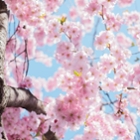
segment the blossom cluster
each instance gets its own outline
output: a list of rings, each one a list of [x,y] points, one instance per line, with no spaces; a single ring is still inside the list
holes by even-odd
[[[139,51],[140,45],[140,16],[139,12],[123,12],[122,15],[113,13],[113,9],[118,3],[118,6],[123,7],[130,6],[134,0],[74,0],[74,4],[69,10],[67,15],[55,15],[55,13],[65,1],[61,0],[29,0],[31,1],[23,0],[5,0],[8,7],[15,16],[21,21],[15,28],[15,32],[11,35],[7,41],[5,53],[5,80],[7,84],[15,87],[30,88],[38,99],[43,100],[46,110],[47,116],[41,115],[43,114],[37,115],[34,111],[27,114],[21,109],[13,108],[7,108],[3,114],[4,128],[0,128],[0,138],[2,130],[4,129],[9,140],[17,139],[22,140],[43,139],[43,134],[50,130],[55,133],[58,138],[63,139],[65,136],[65,132],[69,129],[76,130],[80,128],[80,126],[84,126],[84,131],[83,135],[78,135],[73,138],[73,140],[87,140],[100,139],[111,140],[115,138],[122,140],[133,140],[137,131],[137,120],[140,116],[140,103],[139,99],[140,91],[140,65],[131,62],[133,52],[132,48],[136,46]],[[47,79],[39,77],[27,76],[30,60],[34,60],[47,66],[53,66],[53,61],[54,59],[60,64],[60,68],[57,69],[53,76]],[[59,88],[64,94],[60,94],[57,98],[45,97],[42,92],[51,92]],[[84,45],[84,37],[89,35],[93,29],[94,30],[92,47],[88,47],[88,45]],[[56,48],[52,57],[49,57],[42,48],[46,49],[48,45]],[[97,17],[101,20],[105,30],[99,31],[96,25],[94,27]],[[126,26],[129,36],[125,35],[121,30],[124,25]],[[15,25],[16,21],[10,20],[10,25]],[[130,107],[136,108],[135,115]],[[113,109],[109,113],[105,113],[109,108]]]

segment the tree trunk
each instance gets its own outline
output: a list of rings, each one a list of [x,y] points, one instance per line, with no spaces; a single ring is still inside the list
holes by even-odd
[[[4,87],[4,62],[5,56],[4,58],[6,43],[7,35],[8,19],[8,13],[6,5],[3,1],[0,1],[0,114],[1,114],[6,105],[7,101],[7,97],[5,97],[5,96],[9,95],[4,93],[8,90],[7,89],[5,85]],[[5,100],[2,99],[5,98]]]
[[[2,127],[2,123],[1,116],[3,111],[7,104],[7,100],[8,100],[7,96],[9,96],[7,92],[7,88],[8,90],[7,86],[4,86],[4,58],[5,58],[4,56],[6,44],[7,35],[8,19],[8,13],[6,5],[3,1],[0,1],[0,127]],[[7,139],[5,134],[6,133],[2,132],[2,137],[3,139]]]
[[[7,37],[8,19],[8,12],[7,7],[4,1],[0,0],[0,127],[2,127],[2,123],[1,116],[3,112],[6,107],[20,107],[24,108],[29,111],[34,111],[38,114],[42,114],[41,113],[46,115],[46,113],[44,107],[43,102],[37,99],[29,90],[22,88],[16,88],[9,86],[7,86],[4,80],[4,66],[5,52]],[[44,134],[44,139],[49,140],[59,140],[51,130],[50,130]],[[4,140],[8,140],[4,132],[2,132],[2,137]]]

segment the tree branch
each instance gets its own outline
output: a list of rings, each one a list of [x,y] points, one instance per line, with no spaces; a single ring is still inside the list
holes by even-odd
[[[6,85],[4,79],[4,66],[5,52],[7,37],[8,19],[9,13],[7,9],[7,6],[3,0],[0,0],[0,127],[4,126],[3,125],[2,121],[1,116],[5,107],[21,107],[29,111],[34,111],[38,114],[42,114],[46,115],[45,108],[42,101],[36,98],[28,89],[20,88],[16,88],[9,86]],[[58,139],[55,135],[55,133],[50,130],[43,135],[43,136],[45,140],[58,140]],[[4,140],[8,140],[4,131],[2,133],[2,139]],[[1,137],[0,139],[1,140]]]
[[[46,115],[45,109],[42,101],[36,98],[28,89],[20,88],[16,88],[8,86],[7,86],[9,94],[7,105],[7,107],[21,107],[29,111],[29,112],[34,111],[38,114],[42,114],[41,113],[45,115]]]
[[[9,86],[6,85],[4,79],[4,66],[5,52],[7,37],[8,19],[9,13],[7,9],[7,6],[3,0],[0,0],[0,127],[4,126],[3,125],[1,118],[1,116],[5,107],[21,107],[29,111],[34,111],[38,114],[42,114],[46,115],[45,108],[42,101],[36,98],[28,89],[20,88],[16,88]],[[43,136],[45,140],[58,140],[58,139],[55,135],[55,133],[50,130],[43,135]],[[8,140],[4,131],[2,133],[2,139],[4,140]]]
[[[7,105],[7,107],[21,107],[29,111],[29,112],[34,111],[38,114],[39,114],[43,113],[42,114],[46,115],[45,109],[42,101],[36,98],[28,89],[20,88],[16,88],[9,86],[5,87],[8,88],[9,94]],[[55,134],[56,133],[52,132],[49,128],[49,132],[48,130],[43,136],[43,140],[58,140],[58,139]]]
[[[54,131],[53,133],[49,128],[48,133],[47,131],[44,135],[44,139],[42,140],[58,140],[57,136],[56,138]]]

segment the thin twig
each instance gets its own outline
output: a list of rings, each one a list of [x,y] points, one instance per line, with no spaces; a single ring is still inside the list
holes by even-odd
[[[27,64],[25,75],[26,76],[27,76],[29,67],[29,61],[27,49],[27,40],[25,40],[25,56],[26,54],[25,58],[26,57],[25,61]]]
[[[8,63],[14,62],[12,61],[16,61],[14,60],[25,52],[25,48],[23,51],[16,55],[14,59],[10,60],[11,61]]]
[[[134,52],[136,53],[132,53],[132,55],[136,55],[140,53],[140,52]]]
[[[16,27],[16,29],[15,29],[15,21],[14,21],[14,28],[15,30],[14,33],[11,35],[11,37],[7,40],[6,46],[11,40],[13,36],[15,36],[17,31],[18,31],[19,26],[20,22],[18,23],[18,26]],[[15,20],[15,19],[14,19]]]

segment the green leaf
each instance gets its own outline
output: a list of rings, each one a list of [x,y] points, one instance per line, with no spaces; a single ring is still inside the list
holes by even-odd
[[[45,136],[43,134],[42,139],[43,140],[47,140]]]
[[[62,17],[58,19],[61,25],[65,24],[64,23],[64,21],[65,23],[67,18],[64,16],[62,16]]]
[[[131,45],[133,48],[135,45],[135,43],[133,41]]]
[[[37,132],[35,137],[40,136],[40,132]]]
[[[80,77],[81,77],[82,73],[81,72],[77,72],[75,69],[73,72],[75,76]]]
[[[140,59],[140,58],[137,57],[135,60],[135,62],[139,61]]]

